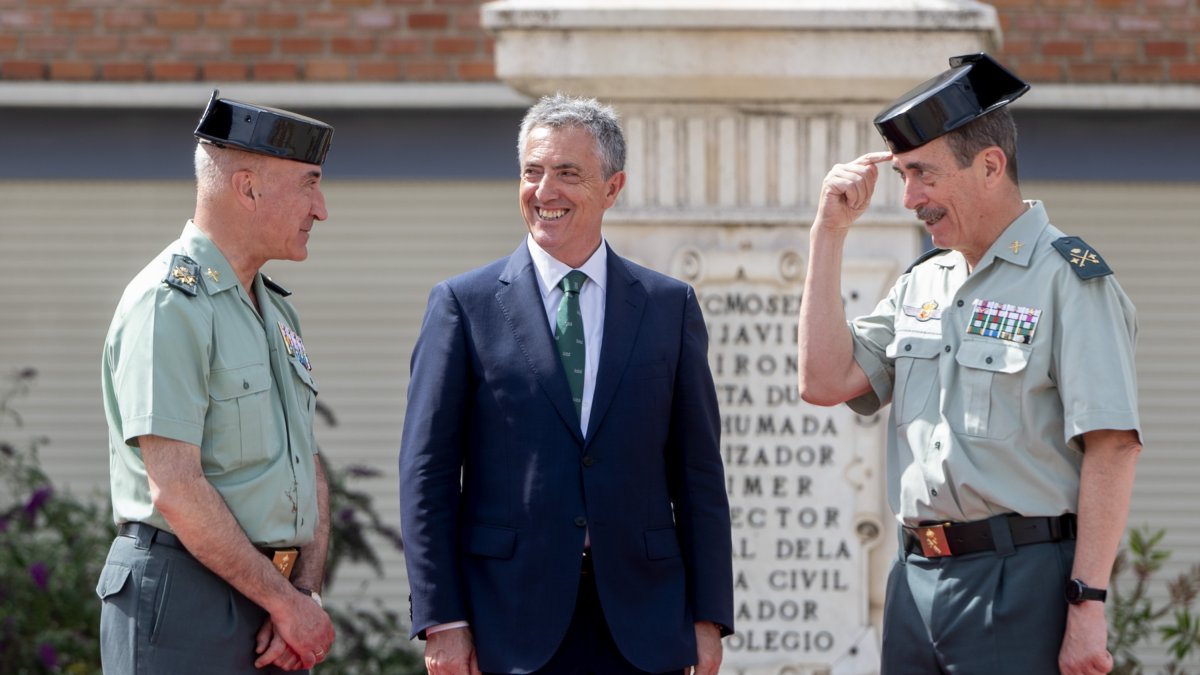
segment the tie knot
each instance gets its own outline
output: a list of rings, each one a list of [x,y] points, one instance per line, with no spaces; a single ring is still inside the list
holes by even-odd
[[[585,273],[579,270],[571,270],[560,282],[559,286],[566,294],[578,294],[582,286],[588,277]]]

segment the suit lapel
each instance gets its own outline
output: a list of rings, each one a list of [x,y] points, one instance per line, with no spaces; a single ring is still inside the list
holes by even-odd
[[[597,371],[597,380],[590,413],[588,438],[594,437],[612,401],[630,359],[646,302],[646,292],[640,283],[629,271],[624,260],[615,254],[610,247],[607,258],[608,287],[606,296],[603,344]]]
[[[529,366],[530,370],[567,425],[579,441],[583,441],[582,433],[565,375],[550,330],[536,277],[536,272],[526,244],[522,242],[510,258],[508,264],[499,279],[500,284],[495,297]]]

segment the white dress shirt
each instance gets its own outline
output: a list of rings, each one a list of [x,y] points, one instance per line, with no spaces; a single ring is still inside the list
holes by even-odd
[[[582,398],[580,427],[583,433],[587,433],[603,338],[607,276],[607,245],[602,239],[600,246],[579,269],[589,277],[580,289],[580,307],[583,318],[585,346],[585,368]],[[557,312],[564,295],[559,285],[562,279],[574,269],[554,258],[536,243],[531,236],[527,236],[527,245],[532,258],[551,334],[555,331]]]

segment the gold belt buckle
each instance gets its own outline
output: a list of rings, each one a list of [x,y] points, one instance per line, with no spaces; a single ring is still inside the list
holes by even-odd
[[[272,562],[278,571],[287,579],[289,579],[298,554],[298,550],[294,548],[289,549],[279,549],[274,551]]]
[[[949,523],[936,524],[938,525],[921,526],[915,529],[920,543],[923,555],[928,558],[935,558],[953,555],[944,529]]]

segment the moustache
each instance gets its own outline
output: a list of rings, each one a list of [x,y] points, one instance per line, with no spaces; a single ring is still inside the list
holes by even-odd
[[[942,208],[930,207],[921,207],[915,210],[915,213],[918,219],[923,221],[929,223],[939,220],[946,214],[946,210]]]

